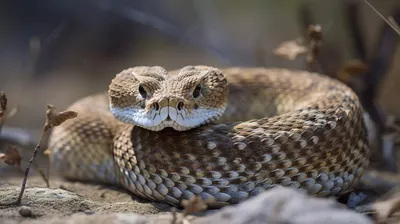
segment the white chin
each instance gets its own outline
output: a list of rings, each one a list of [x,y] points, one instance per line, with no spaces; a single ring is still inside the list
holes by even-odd
[[[125,108],[115,108],[111,107],[111,111],[115,118],[119,120],[124,123],[133,124],[152,131],[160,131],[165,128],[170,127],[177,131],[184,131],[195,128],[202,125],[210,122],[220,117],[224,110],[222,109],[200,109],[192,110],[189,117],[184,110],[178,112],[172,107],[167,108],[163,108],[158,112],[152,111],[149,113],[144,111],[144,109],[139,109],[131,107]]]

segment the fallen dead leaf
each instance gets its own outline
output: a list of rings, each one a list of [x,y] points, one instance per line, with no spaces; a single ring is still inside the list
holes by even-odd
[[[66,120],[71,119],[77,117],[77,112],[73,111],[68,111],[56,112],[56,108],[52,105],[48,104],[50,105],[47,105],[46,117],[47,115],[46,121],[44,127],[44,131],[46,131],[56,126],[58,126],[65,122]]]
[[[22,159],[16,147],[9,145],[6,151],[6,153],[0,153],[0,160],[1,160],[5,161],[3,162],[9,165],[19,167],[21,163],[21,159]]]
[[[282,57],[289,60],[293,60],[296,59],[297,56],[306,53],[308,50],[308,48],[302,45],[301,44],[299,40],[289,40],[291,41],[286,41],[281,43],[274,51],[274,54],[278,56]]]
[[[190,199],[191,200],[186,200],[182,201],[182,205],[184,208],[183,215],[185,216],[194,213],[202,211],[206,209],[207,207],[206,201],[202,200],[199,196],[195,196]]]
[[[46,156],[49,156],[51,153],[51,149],[47,148],[49,149],[44,150],[43,154]]]
[[[352,77],[356,77],[368,71],[368,65],[367,65],[363,62],[362,61],[357,59],[353,59],[346,62],[344,64],[338,71],[337,74],[337,78],[342,81],[346,83],[349,83]]]
[[[318,25],[309,25],[307,31],[307,33],[310,39],[317,41],[321,41],[323,37],[322,34],[323,34],[322,32],[322,28],[321,26],[317,24]]]

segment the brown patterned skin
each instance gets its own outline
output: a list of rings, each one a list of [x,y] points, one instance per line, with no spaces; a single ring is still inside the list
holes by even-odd
[[[209,93],[212,98],[206,105],[210,107],[227,106],[224,115],[217,121],[188,130],[180,131],[168,128],[158,131],[153,131],[116,120],[108,108],[108,102],[112,108],[134,105],[133,99],[137,94],[137,80],[145,83],[147,75],[137,78],[128,75],[126,70],[117,75],[110,86],[109,95],[105,93],[87,97],[73,104],[69,109],[77,111],[79,116],[54,129],[50,138],[50,147],[53,151],[52,162],[57,170],[65,177],[76,180],[92,181],[123,186],[134,194],[147,199],[177,205],[183,200],[198,195],[212,204],[218,206],[237,203],[278,185],[295,187],[317,196],[337,196],[350,190],[362,174],[368,163],[369,148],[360,102],[354,92],[342,83],[324,76],[303,71],[269,68],[228,68],[220,70],[206,67],[187,67],[183,69],[213,69],[207,80],[215,80],[210,82],[203,81],[203,88],[216,82],[222,82],[213,91],[218,94]],[[191,102],[187,94],[192,92],[195,82],[188,84],[180,71],[174,71],[169,74],[160,67],[139,67],[138,74],[150,73],[159,80],[151,83],[159,87],[146,87],[156,89],[167,88],[163,94],[183,100],[188,107],[203,106],[201,102]],[[174,83],[185,82],[168,89],[168,82]],[[225,95],[225,85],[227,79],[229,95]],[[159,95],[153,92],[154,98]]]

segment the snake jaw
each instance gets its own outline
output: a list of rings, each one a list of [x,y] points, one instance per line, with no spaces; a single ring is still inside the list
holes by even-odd
[[[119,120],[124,123],[132,124],[153,131],[160,131],[168,127],[172,128],[177,131],[184,131],[198,127],[204,124],[212,122],[216,120],[221,117],[226,107],[219,108],[213,109],[215,108],[205,109],[204,108],[198,109],[193,109],[189,112],[188,110],[183,110],[179,111],[172,107],[166,106],[157,111],[157,110],[146,111],[143,109],[139,109],[135,107],[129,107],[121,108],[111,107],[111,111],[115,118]]]

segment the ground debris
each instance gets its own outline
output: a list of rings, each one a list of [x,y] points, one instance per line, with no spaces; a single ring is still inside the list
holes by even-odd
[[[71,119],[77,117],[77,112],[73,111],[68,111],[56,112],[56,108],[52,105],[48,104],[47,107],[46,116],[46,120],[44,128],[44,131],[46,131],[56,126],[58,126],[65,122],[66,120]]]
[[[5,161],[3,162],[11,166],[13,166],[20,167],[21,161],[22,158],[17,149],[15,146],[9,145],[5,153],[0,153],[0,160],[1,160]]]

